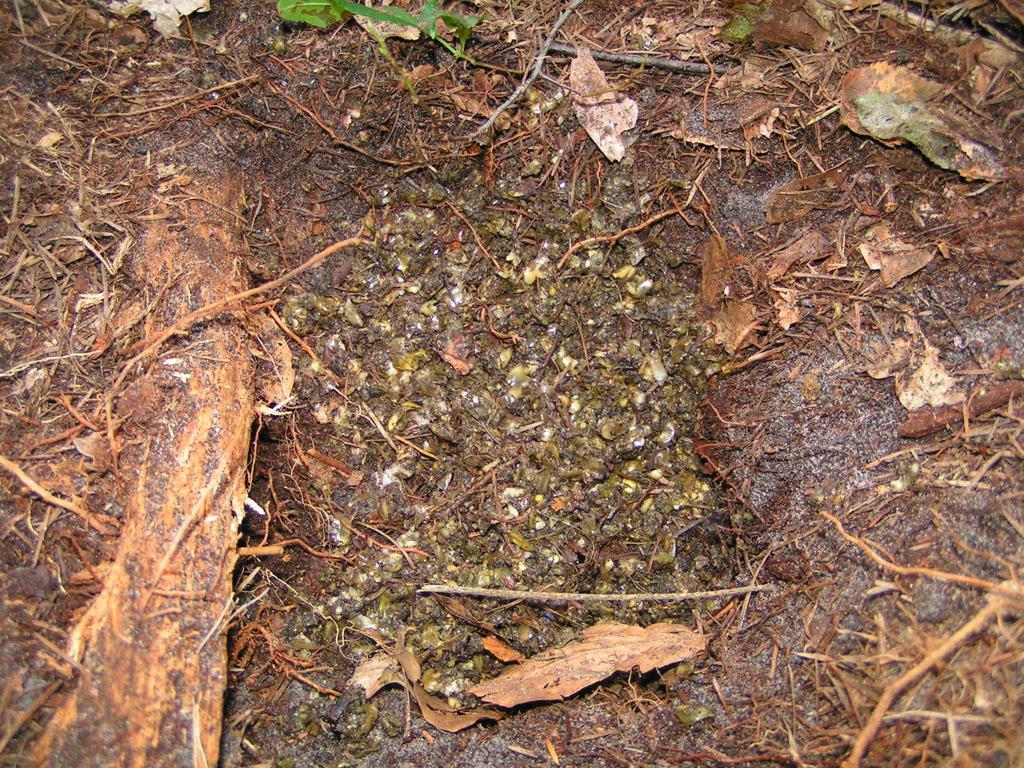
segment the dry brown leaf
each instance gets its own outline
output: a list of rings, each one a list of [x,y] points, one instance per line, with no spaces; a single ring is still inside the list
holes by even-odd
[[[438,353],[444,361],[450,365],[455,371],[461,375],[467,375],[473,370],[473,365],[466,359],[467,353],[465,336],[460,334],[452,337],[447,347]]]
[[[812,230],[801,237],[796,241],[775,253],[773,261],[766,274],[769,281],[779,280],[794,264],[812,261],[824,251],[828,245],[828,239],[821,233],[816,230]]]
[[[422,715],[425,720],[436,728],[449,732],[456,732],[464,729],[484,719],[497,720],[504,718],[504,713],[490,708],[475,708],[467,710],[457,711],[450,707],[445,700],[427,693],[417,682],[412,688],[412,693],[418,704]]]
[[[765,208],[767,221],[772,224],[783,223],[801,218],[813,210],[836,202],[842,190],[841,186],[846,176],[836,168],[827,172],[793,180],[779,187],[770,194]]]
[[[702,121],[688,120],[686,115],[682,115],[679,119],[677,126],[669,135],[679,140],[692,144],[711,147],[723,150],[741,151],[745,148],[742,142],[729,140],[725,137],[721,126],[711,125]]]
[[[757,328],[756,315],[756,305],[748,301],[727,301],[712,319],[715,329],[714,341],[722,345],[730,355],[754,341],[754,332]]]
[[[955,389],[956,381],[945,369],[938,357],[938,351],[925,340],[923,351],[916,353],[909,366],[895,376],[895,388],[901,404],[910,411],[926,406],[936,407],[961,402],[965,396]]]
[[[918,271],[932,261],[934,253],[928,250],[911,245],[893,236],[888,225],[880,222],[869,229],[864,242],[860,244],[859,249],[870,270],[879,271],[883,284],[890,289],[904,278]]]
[[[492,704],[508,708],[530,702],[555,701],[563,699],[618,672],[628,672],[637,666],[642,673],[692,658],[706,647],[706,636],[677,624],[659,623],[645,628],[613,622],[596,624],[584,630],[582,638],[561,648],[544,651],[496,678],[476,685],[468,692]]]
[[[636,102],[627,96],[618,93],[609,85],[605,76],[594,60],[588,48],[581,47],[570,65],[569,78],[573,101],[577,118],[588,134],[605,156],[612,161],[621,161],[625,154],[625,147],[622,134],[636,125],[638,110]]]
[[[755,24],[752,34],[753,41],[759,45],[794,46],[815,52],[824,50],[829,37],[830,32],[809,13],[803,0],[776,0],[769,5],[769,11]]]
[[[114,13],[126,17],[137,13],[146,12],[153,18],[153,26],[163,37],[170,37],[177,32],[182,16],[186,16],[198,11],[205,12],[210,10],[209,0],[114,0],[110,5],[110,10]]]
[[[794,290],[778,290],[778,296],[774,303],[777,315],[777,322],[783,330],[787,330],[798,322],[802,318],[803,314],[798,307],[796,303],[796,297],[799,293]]]
[[[357,666],[349,680],[349,684],[354,687],[362,688],[367,698],[371,698],[384,687],[395,684],[404,684],[405,680],[398,663],[392,655],[381,653],[371,657]]]
[[[450,93],[448,95],[460,112],[488,119],[493,115],[494,109],[488,106],[478,98],[466,93]],[[505,112],[497,118],[494,125],[500,131],[507,130],[511,124],[511,120]]]
[[[349,681],[351,685],[362,688],[369,699],[382,689],[390,685],[399,685],[406,689],[416,701],[425,720],[438,729],[455,733],[484,719],[499,720],[505,715],[501,711],[487,708],[476,708],[460,711],[454,709],[442,698],[429,694],[419,682],[422,673],[419,660],[405,645],[405,630],[401,630],[392,647],[378,634],[371,635],[387,652],[372,657],[358,666]]]
[[[519,663],[525,660],[525,656],[517,649],[513,648],[496,636],[491,635],[484,638],[482,642],[483,648],[502,662],[511,663]]]

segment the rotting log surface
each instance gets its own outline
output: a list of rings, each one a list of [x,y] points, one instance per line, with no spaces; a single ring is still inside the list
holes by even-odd
[[[239,514],[246,496],[245,479],[253,406],[253,365],[240,322],[227,314],[196,325],[179,339],[167,343],[118,400],[119,440],[118,498],[125,515],[118,551],[100,594],[72,632],[68,653],[81,664],[78,685],[59,707],[39,743],[36,763],[57,766],[210,766],[217,764],[226,673],[226,644],[220,630],[231,601]],[[245,288],[239,264],[241,246],[237,214],[242,196],[238,184],[222,179],[209,179],[186,188],[194,196],[177,206],[155,206],[168,217],[149,223],[133,268],[136,285],[146,286],[138,297],[149,303],[166,290],[156,312],[148,318],[150,336],[191,310]]]

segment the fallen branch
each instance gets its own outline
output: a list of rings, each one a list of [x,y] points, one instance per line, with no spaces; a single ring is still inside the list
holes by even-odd
[[[773,585],[767,584],[705,591],[660,593],[613,593],[609,594],[557,592],[540,592],[527,590],[493,589],[431,584],[423,586],[417,590],[419,594],[438,594],[455,595],[507,600],[525,600],[539,602],[582,602],[591,603],[645,601],[684,601],[728,597],[770,590]]]
[[[695,62],[672,58],[663,58],[645,55],[610,52],[591,49],[591,53],[594,59],[614,63],[662,69],[673,72],[687,74],[709,74],[713,68],[702,62]],[[577,56],[577,49],[571,45],[557,41],[550,46],[550,52],[573,57]],[[724,65],[713,65],[714,74],[725,74],[730,69]]]
[[[233,318],[197,328],[188,342],[195,345],[190,354],[180,342],[172,379],[162,366],[154,366],[137,380],[135,396],[126,401],[119,428],[126,433],[122,472],[116,474],[115,499],[124,511],[116,554],[104,571],[101,590],[68,633],[66,655],[79,672],[77,683],[58,705],[38,743],[31,764],[67,768],[194,766],[217,764],[227,669],[223,618],[231,602],[239,519],[247,494],[246,482],[254,403],[254,365],[242,321]],[[167,274],[179,274],[161,307],[168,330],[142,351],[146,354],[197,319],[220,310],[254,291],[235,292],[242,286],[240,217],[242,194],[240,181],[224,176],[197,180],[208,200],[192,199],[182,213],[183,228],[170,218],[149,219],[131,268],[140,294],[159,291]],[[186,312],[192,302],[206,304],[200,311]]]
[[[905,438],[920,438],[940,431],[943,427],[963,422],[965,409],[968,419],[974,419],[988,412],[1006,405],[1013,398],[1024,398],[1024,381],[1012,381],[1003,383],[989,389],[982,389],[972,396],[964,403],[936,408],[926,407],[910,413],[899,429],[899,436]]]

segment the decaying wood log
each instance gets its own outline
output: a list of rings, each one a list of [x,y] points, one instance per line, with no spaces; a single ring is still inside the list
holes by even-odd
[[[80,664],[78,685],[58,709],[41,739],[36,756],[37,763],[58,766],[203,766],[217,764],[226,673],[226,645],[221,629],[231,604],[239,516],[246,496],[245,477],[253,411],[253,364],[240,321],[223,314],[194,325],[181,337],[167,342],[116,402],[119,427],[118,500],[125,514],[118,553],[108,572],[103,589],[71,634],[69,655]],[[240,266],[240,186],[225,179],[210,179],[188,185],[184,203],[159,209],[168,217],[150,221],[133,267],[137,285],[146,285],[146,303],[163,294],[148,322],[150,336],[190,311],[245,288]]]

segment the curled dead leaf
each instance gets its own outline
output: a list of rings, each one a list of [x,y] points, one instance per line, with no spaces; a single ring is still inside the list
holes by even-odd
[[[501,661],[508,663],[519,663],[525,660],[525,656],[517,649],[513,648],[496,636],[491,635],[484,638],[482,642],[483,648]]]
[[[888,225],[880,222],[867,231],[865,241],[859,245],[859,249],[868,267],[879,272],[883,283],[889,289],[906,277],[915,273],[932,261],[935,255],[932,251],[914,246],[893,236]]]

